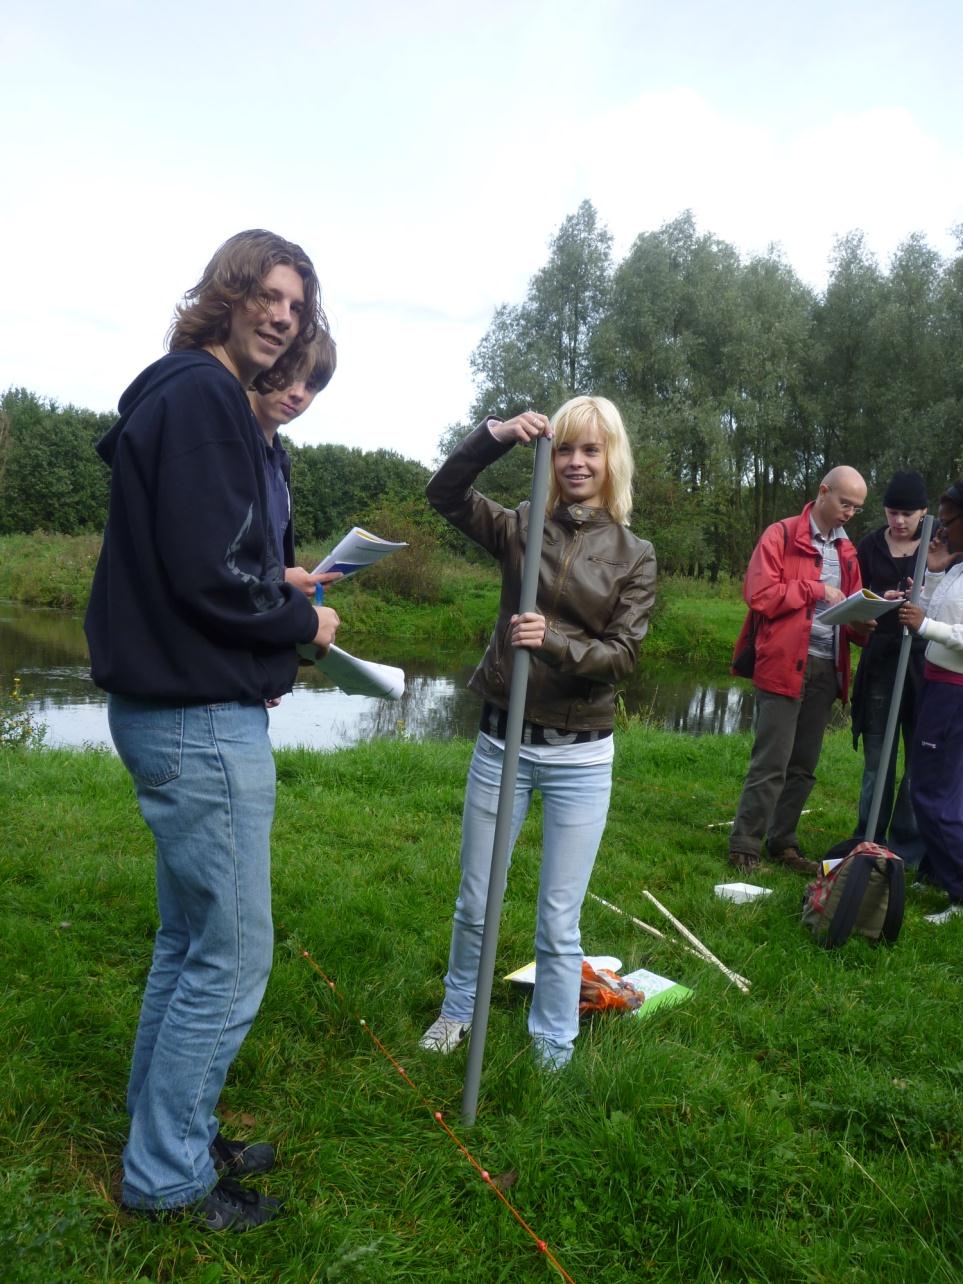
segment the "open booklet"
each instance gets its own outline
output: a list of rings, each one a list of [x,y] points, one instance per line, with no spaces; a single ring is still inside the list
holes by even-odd
[[[324,572],[340,571],[345,577],[379,561],[384,556],[406,547],[407,543],[387,541],[355,525],[322,560],[314,569],[313,574]]]
[[[645,996],[645,1003],[632,1015],[642,1017],[650,1015],[659,1008],[672,1005],[691,997],[693,991],[688,987],[640,967],[624,975],[622,979],[643,992]]]
[[[630,1014],[639,1017],[648,1016],[661,1007],[672,1005],[691,997],[693,991],[688,987],[640,967],[622,976],[621,980],[626,981],[644,994],[644,1003]],[[535,986],[536,965],[533,961],[505,976],[504,980],[523,987]],[[621,960],[608,956],[584,956],[584,960],[596,970],[603,969],[618,973],[621,966]]]
[[[321,659],[316,659],[316,648],[310,643],[298,647],[299,654],[310,662],[344,693],[350,695],[360,695],[397,700],[404,693],[405,675],[403,670],[396,667],[368,661],[355,657],[333,645]]]
[[[861,589],[835,605],[820,613],[818,617],[821,624],[839,625],[856,622],[867,622],[878,618],[901,604],[901,599],[887,599],[879,596],[866,589]]]

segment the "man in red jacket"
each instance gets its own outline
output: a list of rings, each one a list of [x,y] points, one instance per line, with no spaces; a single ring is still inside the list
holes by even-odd
[[[755,617],[756,736],[729,843],[730,863],[747,873],[758,867],[764,836],[770,858],[800,873],[816,874],[817,864],[801,855],[795,830],[813,785],[824,733],[836,696],[846,703],[849,680],[849,630],[819,623],[821,613],[862,587],[856,552],[842,527],[862,509],[868,488],[860,474],[848,466],[832,468],[820,485],[816,500],[806,505],[801,514],[769,526],[756,545],[744,581],[744,597]]]

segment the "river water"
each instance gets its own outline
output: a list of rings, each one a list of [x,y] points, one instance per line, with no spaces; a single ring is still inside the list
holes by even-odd
[[[347,639],[342,645],[364,657],[403,667],[406,673],[405,693],[398,702],[343,695],[314,670],[304,669],[293,690],[271,714],[271,738],[276,747],[301,745],[324,750],[341,748],[376,737],[428,740],[474,735],[479,711],[478,699],[465,685],[473,669],[439,655],[431,664],[407,662],[403,654],[373,654],[369,647],[353,647]],[[110,746],[104,694],[91,683],[80,616],[0,602],[0,692],[9,693],[15,677],[19,677],[24,707],[46,726],[45,743],[52,746]],[[646,663],[643,659],[624,693],[627,711],[645,714],[653,724],[684,733],[726,733],[749,728],[752,708],[751,689],[725,675],[690,672]]]

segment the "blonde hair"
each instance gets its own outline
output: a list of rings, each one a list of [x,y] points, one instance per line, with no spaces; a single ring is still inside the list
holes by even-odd
[[[605,443],[606,479],[602,494],[604,506],[616,522],[627,526],[631,512],[633,463],[630,445],[620,412],[612,402],[602,397],[581,396],[570,400],[557,410],[551,420],[553,431],[553,451],[559,445],[581,437],[587,432],[596,430]],[[549,481],[548,510],[552,511],[560,499],[559,487],[553,468]]]

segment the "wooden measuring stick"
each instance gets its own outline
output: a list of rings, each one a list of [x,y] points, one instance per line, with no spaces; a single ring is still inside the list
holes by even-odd
[[[621,909],[612,903],[597,895],[590,892],[589,897],[619,915],[627,919],[636,926],[656,939],[663,941],[669,940],[664,933],[650,925]],[[684,944],[680,947],[686,952],[704,962],[712,961],[703,953]],[[749,987],[750,983],[738,974],[732,973],[733,978]]]
[[[735,819],[722,822],[714,822],[706,825],[706,829],[711,829],[725,827],[729,827],[735,824]],[[813,808],[809,809],[804,809],[799,815],[808,815],[815,811],[819,811],[819,808]]]
[[[701,941],[646,889],[643,889],[643,894],[700,953],[705,960],[712,963],[744,993],[749,993],[750,983],[744,978],[740,977],[724,965]]]

